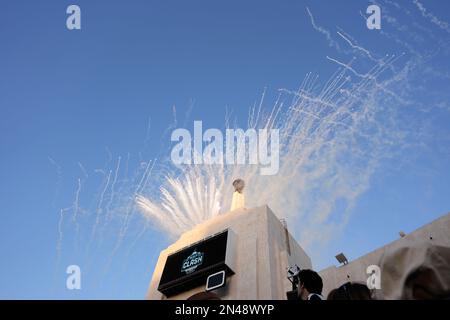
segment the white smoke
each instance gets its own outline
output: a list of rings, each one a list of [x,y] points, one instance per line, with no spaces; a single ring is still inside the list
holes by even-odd
[[[353,69],[347,64],[321,88],[317,89],[317,78],[310,74],[306,76],[301,87],[297,91],[280,90],[280,96],[271,108],[261,106],[251,108],[248,123],[250,128],[280,129],[280,168],[278,174],[271,176],[260,175],[258,165],[187,165],[169,175],[161,188],[159,197],[143,192],[136,197],[136,201],[143,214],[155,222],[166,232],[174,237],[208,219],[228,211],[231,201],[233,180],[240,177],[246,181],[246,205],[252,207],[266,204],[280,217],[286,218],[295,225],[302,224],[302,231],[299,239],[306,248],[316,241],[322,242],[330,239],[333,232],[345,224],[349,213],[357,198],[368,188],[370,179],[383,157],[392,154],[391,149],[402,145],[398,128],[390,127],[390,122],[383,122],[394,115],[395,111],[381,106],[386,100],[386,81],[378,80],[394,60],[387,57],[365,74],[359,74],[353,81],[349,75]],[[338,212],[335,205],[340,202],[345,203],[344,209]]]
[[[447,26],[435,23],[428,27],[420,26],[421,15],[436,22],[417,0],[410,11],[391,1],[383,1],[383,18],[386,22],[379,32],[380,37],[397,48],[397,52],[379,52],[363,39],[358,41],[338,27],[336,32],[317,24],[310,9],[305,9],[313,30],[324,36],[329,48],[338,52],[323,53],[323,62],[336,66],[337,72],[327,81],[320,81],[319,75],[298,75],[303,81],[298,89],[273,89],[264,94],[259,104],[248,109],[247,128],[280,129],[280,167],[277,176],[262,176],[258,165],[187,165],[178,167],[165,160],[168,156],[165,149],[170,139],[163,140],[160,154],[150,160],[144,159],[151,136],[149,119],[142,149],[137,160],[129,155],[114,161],[112,153],[107,148],[108,160],[104,166],[93,171],[101,174],[100,183],[96,180],[97,174],[91,174],[80,164],[80,176],[73,184],[70,195],[74,200],[59,211],[57,254],[61,255],[63,246],[73,238],[86,242],[87,256],[104,253],[103,241],[108,235],[116,239],[107,266],[124,242],[136,244],[148,228],[157,227],[153,235],[174,238],[203,221],[228,212],[233,191],[232,181],[237,178],[245,179],[246,207],[253,207],[266,204],[281,218],[288,220],[290,228],[305,249],[332,241],[344,228],[359,197],[370,188],[371,182],[379,173],[386,170],[385,160],[403,161],[399,157],[406,149],[413,150],[408,158],[422,152],[416,145],[427,146],[427,139],[439,140],[433,128],[422,126],[421,118],[426,125],[433,107],[438,107],[444,112],[450,110],[448,93],[421,84],[429,80],[442,79],[448,83],[448,73],[432,64],[435,52],[423,45],[424,39],[432,39],[443,55],[450,53],[448,42],[432,30]],[[80,236],[62,237],[69,224]],[[174,122],[165,131],[170,132],[178,127],[176,109],[173,108]],[[227,113],[222,130],[232,127],[233,119]],[[448,157],[448,131],[439,147],[445,149]],[[61,180],[61,168],[53,159],[49,159]],[[428,105],[421,104],[415,98],[419,95],[427,100]],[[88,182],[96,184],[96,192],[89,189]],[[181,127],[185,127],[190,119],[187,115]],[[276,98],[268,98],[272,93],[278,94]]]

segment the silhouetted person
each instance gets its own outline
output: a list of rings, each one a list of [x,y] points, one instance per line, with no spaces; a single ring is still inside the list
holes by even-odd
[[[302,300],[323,300],[322,294],[323,284],[322,279],[317,272],[312,270],[306,269],[300,271],[298,277],[299,277],[298,294],[298,298]]]
[[[369,288],[365,284],[348,282],[337,288],[332,290],[328,295],[327,300],[371,300],[371,294]]]

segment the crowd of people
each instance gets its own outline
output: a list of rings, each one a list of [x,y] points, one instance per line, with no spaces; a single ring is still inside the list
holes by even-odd
[[[381,276],[381,285],[379,289],[369,289],[365,283],[347,281],[338,287],[333,289],[323,296],[323,280],[317,272],[309,269],[296,269],[296,279],[293,283],[296,289],[288,293],[288,299],[309,300],[313,301],[326,300],[441,300],[450,300],[450,247],[437,245],[427,242],[409,242],[386,250],[380,262]],[[201,292],[189,298],[189,300],[221,300],[217,294],[210,292]]]
[[[388,250],[380,261],[381,269],[381,288],[370,290],[365,283],[347,282],[329,292],[326,300],[371,300],[380,299],[399,300],[450,299],[450,247],[435,245],[428,243],[411,243]],[[298,282],[297,291],[299,300],[325,300],[322,295],[323,285],[322,279],[318,273],[312,270],[305,269],[298,272]]]
[[[303,300],[325,300],[325,299],[322,295],[323,284],[322,279],[318,273],[312,270],[307,269],[305,270],[301,270],[299,274],[299,283],[297,291],[298,293],[298,299]],[[327,296],[326,300],[372,300],[371,292],[365,284],[354,282],[347,282],[339,287],[330,291]]]

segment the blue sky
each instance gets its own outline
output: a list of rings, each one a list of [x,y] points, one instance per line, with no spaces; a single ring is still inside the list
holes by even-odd
[[[334,264],[334,255],[343,250],[350,260],[397,238],[398,230],[411,231],[449,211],[450,172],[448,168],[450,156],[448,87],[450,83],[448,52],[450,36],[445,24],[437,25],[430,16],[423,15],[412,1],[402,1],[399,9],[389,2],[379,1],[382,8],[382,31],[392,36],[387,37],[378,30],[368,30],[359,12],[364,12],[370,1],[93,1],[75,1],[82,11],[82,30],[69,31],[66,27],[68,1],[17,1],[2,1],[0,18],[0,298],[76,299],[85,298],[143,298],[160,250],[168,246],[169,240],[156,230],[150,228],[141,237],[129,236],[109,264],[107,258],[114,245],[115,235],[106,230],[104,244],[97,250],[87,254],[85,242],[74,239],[73,225],[65,220],[62,254],[57,258],[58,227],[60,210],[73,204],[78,179],[84,178],[79,162],[89,175],[83,186],[80,200],[86,208],[96,199],[103,179],[94,171],[99,168],[113,168],[118,156],[124,159],[130,154],[130,166],[138,166],[140,161],[166,156],[170,141],[165,131],[173,121],[173,105],[179,118],[200,119],[209,127],[223,127],[226,107],[232,109],[235,117],[244,125],[250,107],[267,87],[269,97],[280,88],[296,89],[309,71],[319,75],[321,79],[328,79],[339,67],[326,59],[327,55],[344,59],[344,54],[331,46],[323,34],[314,29],[305,8],[309,7],[318,25],[329,30],[337,42],[337,26],[349,33],[360,44],[377,55],[410,53],[394,36],[429,57],[420,62],[418,74],[426,69],[425,77],[412,78],[409,84],[414,92],[413,104],[400,110],[412,122],[401,124],[414,132],[421,131],[419,146],[386,160],[371,178],[370,187],[359,197],[344,231],[324,249],[317,269]],[[82,270],[82,291],[65,289],[65,266],[78,263]],[[422,4],[442,22],[450,21],[450,2],[425,0]],[[425,118],[415,110],[422,106],[429,108]],[[423,39],[417,40],[411,30],[419,30]],[[140,226],[137,221],[132,231],[139,235]],[[395,28],[396,24],[407,27],[402,32]],[[341,39],[339,45],[352,53]],[[93,221],[86,215],[85,226]]]

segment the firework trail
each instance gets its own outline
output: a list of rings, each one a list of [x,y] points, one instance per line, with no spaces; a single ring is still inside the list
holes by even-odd
[[[284,218],[293,226],[291,230],[305,249],[329,243],[346,225],[356,201],[369,187],[372,178],[388,158],[395,158],[407,149],[416,147],[411,141],[424,145],[422,124],[403,115],[403,109],[412,110],[425,117],[426,107],[413,102],[418,90],[417,82],[426,68],[429,77],[439,71],[431,65],[424,66],[436,54],[421,46],[421,39],[429,37],[433,30],[419,25],[410,24],[404,29],[401,19],[387,16],[386,25],[391,27],[392,31],[379,30],[380,36],[399,47],[397,54],[381,54],[366,44],[361,44],[341,29],[334,33],[317,24],[310,9],[305,8],[313,29],[320,33],[329,46],[342,54],[352,54],[347,58],[334,58],[332,53],[324,54],[323,60],[338,66],[338,70],[326,81],[319,80],[319,76],[308,72],[297,89],[279,89],[272,100],[270,90],[265,88],[260,98],[248,111],[246,122],[248,129],[278,129],[280,134],[280,163],[278,175],[262,177],[259,165],[189,165],[175,166],[165,153],[168,139],[161,141],[160,154],[146,159],[147,146],[151,139],[149,117],[144,138],[144,146],[135,159],[128,153],[126,160],[119,156],[115,163],[111,151],[106,148],[108,158],[103,168],[97,171],[103,174],[93,205],[83,211],[91,214],[82,216],[89,222],[83,225],[79,218],[81,210],[80,202],[88,173],[80,163],[84,178],[79,178],[73,201],[68,208],[61,209],[59,213],[57,252],[58,260],[61,255],[64,223],[73,223],[77,235],[83,227],[86,231],[87,256],[91,254],[89,248],[102,245],[97,236],[102,239],[108,235],[113,239],[103,270],[105,274],[119,250],[135,227],[137,236],[130,239],[126,258],[149,229],[167,239],[176,239],[180,234],[209,219],[225,213],[229,210],[233,191],[232,181],[238,177],[247,181],[246,200],[248,208],[267,204],[279,218]],[[414,17],[414,10],[444,34],[446,23],[440,20],[440,28],[428,11],[420,11],[423,6],[417,0],[413,11],[400,11],[408,17]],[[232,110],[227,109],[222,130],[237,128],[238,119],[232,117]],[[178,127],[177,108],[173,106],[173,121],[164,132],[163,137]],[[383,11],[386,15],[390,9],[398,11],[403,10],[395,2],[385,1],[389,8]],[[59,178],[61,168],[49,157],[50,162],[56,166]],[[72,219],[64,219],[68,212],[72,212]],[[189,124],[187,116],[181,124]],[[419,128],[415,134],[409,127]],[[448,52],[448,44],[443,42],[444,47]],[[248,154],[249,149],[239,150]]]
[[[261,176],[257,165],[230,166],[206,165],[201,166],[191,165],[185,166],[177,177],[168,175],[165,187],[161,187],[161,202],[156,202],[142,194],[136,196],[136,201],[142,212],[164,230],[174,237],[202,222],[227,211],[231,200],[231,182],[238,176],[248,181],[247,200],[250,206],[268,204],[277,214],[307,218],[311,224],[320,224],[327,220],[333,208],[332,203],[342,197],[350,203],[366,188],[367,181],[386,147],[375,134],[370,140],[367,131],[380,132],[378,122],[371,122],[366,119],[376,116],[378,106],[373,100],[380,90],[376,82],[377,78],[386,68],[389,62],[385,62],[376,66],[367,74],[359,74],[347,64],[343,64],[343,70],[318,92],[314,92],[315,80],[311,75],[307,76],[301,88],[293,94],[293,101],[286,106],[284,97],[280,95],[273,107],[267,110],[263,109],[263,98],[259,105],[251,110],[248,122],[254,129],[280,129],[280,170],[276,176]],[[330,200],[309,214],[305,213],[313,207],[308,205],[307,195],[311,195],[311,189],[325,194]],[[350,82],[347,73],[348,69],[362,79],[355,82]],[[359,170],[357,177],[350,178],[353,170]],[[352,184],[358,187],[353,192],[349,192]],[[344,89],[350,94],[341,95]],[[347,183],[343,177],[349,178]]]
[[[55,192],[54,197],[52,201],[52,208],[55,208],[56,206],[56,202],[58,198],[61,186],[62,180],[62,170],[60,165],[53,159],[49,156],[48,159],[52,165],[56,167],[56,172],[57,176]]]
[[[111,187],[111,193],[110,198],[106,206],[106,220],[107,224],[110,220],[111,218],[111,211],[110,213],[112,203],[113,203],[115,195],[115,187],[117,182],[119,170],[120,170],[121,158],[119,155],[118,159],[113,180]]]
[[[156,163],[156,160],[152,161],[148,161],[148,162],[140,180],[136,187],[132,193],[132,197],[128,201],[126,208],[125,213],[117,238],[116,243],[113,248],[109,258],[104,269],[104,274],[106,274],[110,267],[114,257],[121,245],[127,233],[132,215],[134,211],[136,204],[134,197],[141,192],[143,188],[147,185],[149,177],[151,176],[154,167]]]
[[[90,238],[90,240],[87,246],[87,253],[88,253],[95,235],[96,233],[97,228],[100,222],[100,219],[102,211],[102,207],[106,191],[108,188],[111,176],[112,171],[109,171],[105,184],[104,189],[102,190],[96,211],[96,216],[95,221]]]
[[[160,196],[155,197],[154,192],[146,194],[145,190],[135,198],[141,212],[160,228],[175,238],[183,232],[204,221],[227,211],[231,200],[231,183],[237,176],[248,182],[246,201],[250,207],[267,204],[279,215],[286,217],[294,223],[301,223],[304,231],[300,236],[300,241],[306,248],[314,242],[326,242],[345,225],[356,200],[369,186],[370,178],[386,158],[393,157],[407,147],[405,138],[412,134],[400,125],[401,117],[397,108],[388,108],[389,105],[411,105],[408,95],[410,77],[423,61],[424,55],[418,54],[406,61],[404,52],[377,60],[370,51],[359,45],[342,31],[337,34],[356,52],[363,53],[368,59],[368,72],[357,71],[353,65],[354,57],[349,64],[327,56],[328,60],[338,65],[342,69],[318,90],[317,77],[308,74],[298,91],[283,90],[272,107],[264,108],[265,90],[258,106],[250,107],[248,123],[250,128],[280,129],[280,170],[276,176],[260,176],[258,166],[185,165],[169,174],[160,190]],[[327,42],[341,52],[340,47],[329,31],[317,25],[310,10],[306,8],[314,29],[325,35]],[[339,201],[344,201],[347,207],[337,218],[334,205]],[[230,128],[228,117],[225,129]]]
[[[57,256],[56,257],[56,263],[58,267],[61,257],[62,252],[63,236],[64,215],[64,214],[72,209],[70,206],[69,208],[65,208],[60,210],[59,216],[58,227],[58,237],[56,247]]]
[[[417,0],[413,0],[413,2],[417,7],[420,12],[421,12],[422,16],[430,20],[430,22],[434,24],[443,30],[444,30],[448,33],[450,33],[450,28],[448,23],[439,19],[425,8],[422,3],[421,3]]]
[[[369,58],[374,62],[378,62],[378,60],[374,58],[370,52],[366,49],[360,46],[355,44],[348,38],[351,38],[342,31],[338,31],[337,34],[345,40],[352,48],[364,53]]]
[[[89,176],[86,169],[85,168],[80,161],[79,163],[78,161],[78,165],[84,176],[84,179],[82,180],[87,180]]]
[[[340,47],[338,43],[334,40],[333,39],[330,32],[324,28],[320,26],[317,25],[313,16],[311,12],[307,6],[306,9],[306,10],[310,18],[311,23],[314,29],[319,32],[323,34],[326,38],[328,42],[330,47],[334,47],[338,50],[340,50]]]
[[[73,210],[72,221],[74,223],[75,227],[75,247],[77,250],[78,246],[78,242],[80,229],[80,225],[78,219],[78,217],[80,210],[79,202],[80,194],[82,186],[82,182],[80,178],[78,178],[78,186],[75,194],[75,198],[72,206]]]

